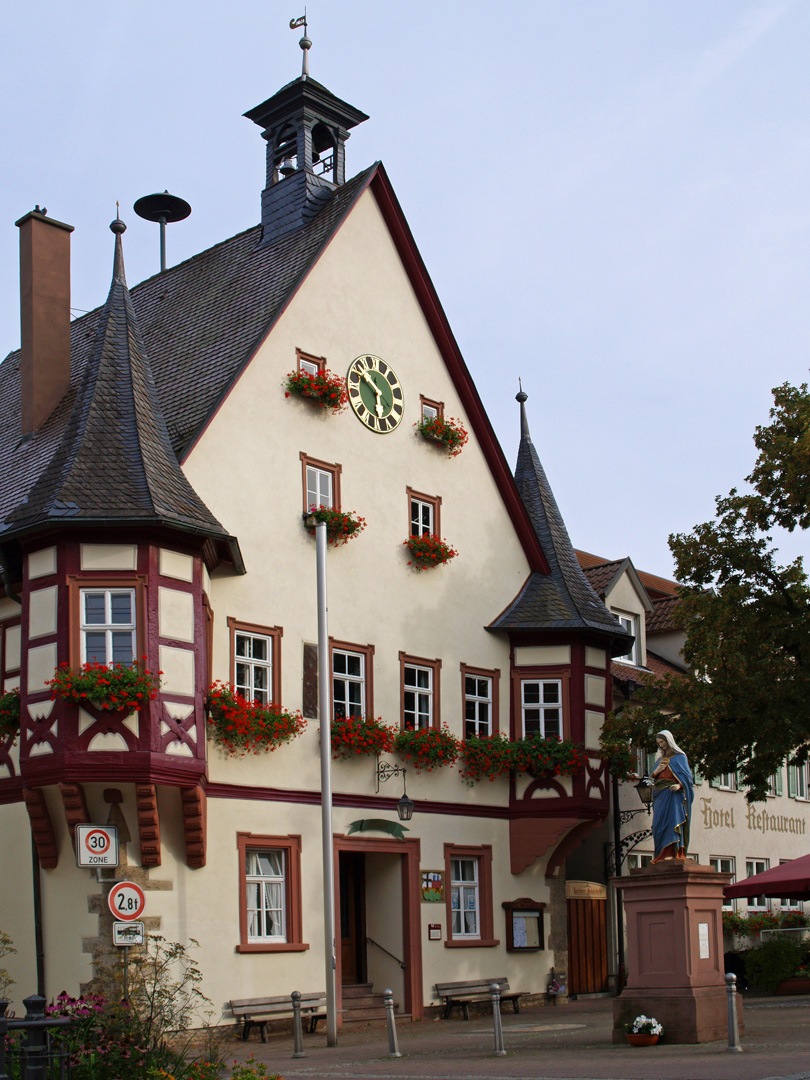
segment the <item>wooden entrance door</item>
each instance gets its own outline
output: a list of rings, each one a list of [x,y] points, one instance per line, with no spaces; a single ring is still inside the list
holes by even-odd
[[[606,899],[567,899],[569,960],[568,991],[570,995],[604,992],[608,990],[608,977],[606,923]]]
[[[366,957],[365,882],[365,854],[361,852],[350,852],[344,851],[339,853],[340,921],[341,977],[342,985],[355,985],[366,982]]]

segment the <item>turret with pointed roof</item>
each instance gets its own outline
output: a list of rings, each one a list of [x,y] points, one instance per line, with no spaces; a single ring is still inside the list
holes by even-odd
[[[236,543],[205,505],[183,474],[171,443],[125,277],[122,238],[126,225],[118,218],[109,226],[115,235],[114,265],[110,290],[98,324],[93,354],[85,368],[61,439],[50,461],[22,503],[6,517],[1,533],[3,542],[48,527],[71,525],[151,525],[189,533],[229,546],[229,559],[241,564]]]
[[[525,405],[529,396],[521,390],[516,397],[520,407],[521,435],[515,475],[515,481],[548,563],[549,573],[533,572],[512,604],[491,624],[490,629],[513,631],[562,630],[590,631],[608,635],[614,640],[611,648],[615,656],[627,651],[628,639],[617,619],[608,610],[591,587],[580,566],[552,491],[530,435]]]

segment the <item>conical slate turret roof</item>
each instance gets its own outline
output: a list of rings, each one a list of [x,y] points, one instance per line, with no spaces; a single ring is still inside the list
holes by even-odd
[[[617,638],[616,646],[626,650],[633,637],[628,636],[591,587],[580,567],[564,522],[531,438],[525,408],[527,395],[521,391],[516,397],[520,404],[521,436],[515,475],[515,481],[549,565],[549,574],[533,572],[513,603],[491,624],[490,628],[500,630],[580,629],[607,633]]]
[[[113,276],[107,301],[99,320],[93,353],[85,367],[60,443],[24,502],[6,517],[0,538],[4,540],[49,524],[144,524],[159,525],[231,543],[236,563],[241,563],[235,543],[205,505],[182,472],[174,452],[156,392],[155,384],[125,279],[121,236],[126,227],[118,218],[110,227],[116,235]]]

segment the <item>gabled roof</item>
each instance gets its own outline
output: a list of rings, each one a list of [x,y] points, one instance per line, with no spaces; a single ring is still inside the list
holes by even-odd
[[[629,579],[645,610],[650,611],[652,607],[651,601],[630,558],[628,557],[618,561],[585,567],[582,569],[586,577],[594,589],[602,599],[606,600],[609,593],[621,577],[625,575]],[[581,561],[578,556],[578,561],[581,566]]]
[[[93,349],[84,366],[81,382],[70,395],[69,409],[60,411],[66,418],[54,453],[25,497],[0,526],[0,537],[4,542],[50,524],[116,524],[133,521],[154,523],[198,534],[214,540],[229,541],[228,534],[203,503],[182,472],[170,442],[146,352],[125,279],[121,236],[126,227],[118,218],[110,227],[116,235],[113,277],[108,298],[98,320]]]
[[[676,611],[680,597],[672,596],[658,599],[653,601],[653,611],[647,614],[646,623],[647,634],[658,634],[683,629],[681,621],[677,616]]]
[[[608,587],[618,574],[624,560],[617,560],[610,562],[605,562],[588,566],[583,566],[583,571],[587,579],[598,595],[603,597]]]
[[[623,631],[619,622],[607,609],[587,580],[579,564],[557,504],[530,436],[525,407],[526,395],[521,392],[518,396],[521,413],[521,437],[515,474],[515,481],[550,568],[547,574],[536,572],[532,574],[516,599],[491,625],[489,629],[508,630],[570,629],[598,631],[613,636],[614,650],[621,654],[627,652],[633,638]]]
[[[132,288],[130,298],[154,379],[155,394],[175,456],[181,464],[189,453],[363,192],[371,189],[444,359],[532,569],[547,569],[546,560],[507,464],[401,210],[381,164],[377,163],[337,188],[310,224],[271,243],[261,245],[261,226],[254,227]],[[47,471],[64,438],[87,367],[94,354],[94,341],[104,313],[100,308],[71,323],[72,388],[54,412],[31,439],[22,444],[14,422],[0,426],[0,522],[15,510]],[[6,417],[20,415],[20,354],[17,350],[0,365],[0,397]]]

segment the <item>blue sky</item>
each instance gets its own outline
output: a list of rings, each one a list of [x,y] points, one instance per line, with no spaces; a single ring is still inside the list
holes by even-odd
[[[532,434],[575,545],[614,559],[629,554],[639,568],[666,575],[673,570],[666,537],[711,517],[715,498],[742,480],[754,462],[753,427],[767,421],[772,386],[806,381],[810,348],[810,5],[802,0],[517,0],[509,5],[455,0],[309,0],[311,75],[371,116],[349,139],[347,173],[382,158],[510,463],[515,461],[518,434],[517,379],[524,379]],[[17,218],[38,203],[73,226],[73,305],[80,310],[98,306],[108,289],[113,251],[108,225],[120,200],[130,285],[157,269],[158,230],[130,210],[138,196],[167,188],[192,203],[192,216],[168,231],[169,262],[177,262],[258,221],[265,151],[258,128],[240,115],[300,73],[296,0],[238,0],[230,6],[208,0],[7,3],[0,16],[0,128],[5,164],[0,192],[0,356],[19,345]],[[782,549],[790,558],[807,548],[805,537],[789,537]]]

